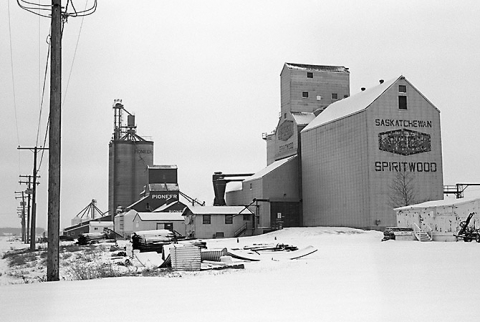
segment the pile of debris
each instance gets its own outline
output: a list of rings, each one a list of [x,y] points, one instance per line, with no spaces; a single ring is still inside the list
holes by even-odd
[[[251,246],[244,246],[243,249],[233,248],[228,251],[228,254],[232,257],[237,259],[253,261],[268,260],[272,260],[276,261],[283,260],[291,260],[300,258],[311,254],[317,251],[316,247],[310,246],[300,249],[295,246],[283,244],[279,243],[280,244],[254,244]]]
[[[106,231],[102,232],[86,233],[81,233],[77,239],[77,244],[80,245],[85,245],[96,244],[102,242],[106,242],[113,241],[114,243],[115,239],[114,236],[112,236]]]
[[[297,259],[311,254],[317,251],[312,245],[301,249],[295,246],[281,243],[261,244],[254,244],[241,248],[233,248],[229,249],[225,248],[211,249],[207,248],[206,242],[201,240],[178,240],[172,232],[167,230],[153,230],[151,231],[142,231],[134,233],[131,238],[132,242],[127,244],[125,248],[125,258],[116,258],[117,263],[124,265],[133,265],[138,267],[151,268],[172,268],[173,270],[184,271],[216,270],[225,269],[244,269],[244,262],[250,261],[271,260],[277,261]]]

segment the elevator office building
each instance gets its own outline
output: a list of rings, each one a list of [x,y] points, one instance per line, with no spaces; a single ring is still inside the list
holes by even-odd
[[[443,199],[443,176],[439,110],[430,102],[403,76],[387,81],[383,81],[350,97],[349,72],[347,67],[294,64],[285,63],[281,75],[281,111],[276,129],[272,133],[262,135],[267,145],[267,167],[244,180],[241,189],[227,192],[227,205],[248,205],[256,198],[257,227],[266,229],[299,226],[344,226],[360,228],[379,229],[396,224],[394,208],[400,206],[403,198],[398,187],[403,183],[409,192],[410,203]]]

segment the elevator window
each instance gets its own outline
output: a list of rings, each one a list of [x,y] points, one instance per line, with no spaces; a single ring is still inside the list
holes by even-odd
[[[407,110],[407,96],[399,96],[398,99],[399,105],[399,109],[406,110]]]

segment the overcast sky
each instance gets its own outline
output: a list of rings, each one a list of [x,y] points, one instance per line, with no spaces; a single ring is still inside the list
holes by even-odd
[[[480,63],[480,27],[478,21],[480,2],[471,0],[456,2],[426,0],[386,1],[303,0],[241,1],[148,1],[98,0],[98,10],[91,16],[67,19],[63,36],[61,229],[94,198],[101,210],[106,211],[108,200],[108,146],[113,129],[113,100],[121,98],[126,109],[136,115],[138,134],[154,141],[154,164],[177,164],[180,190],[211,205],[214,199],[211,178],[214,171],[229,173],[257,172],[266,166],[266,148],[261,133],[274,131],[280,109],[280,72],[285,62],[345,66],[350,69],[351,95],[377,84],[379,79],[387,80],[403,75],[441,111],[444,176],[445,185],[463,182],[480,183],[479,115]],[[17,146],[30,147],[43,144],[49,108],[49,89],[48,76],[43,106],[41,102],[50,19],[38,17],[19,8],[15,0],[0,1],[0,103],[1,109],[0,126],[4,133],[0,142],[1,177],[0,194],[0,226],[20,226],[14,192],[26,188],[18,183],[19,176],[32,174],[33,153],[27,150],[17,150]],[[37,225],[45,228],[47,219],[48,154],[44,155],[39,174]],[[78,10],[85,8],[85,0],[73,0]],[[480,186],[467,189],[468,194],[480,193]]]

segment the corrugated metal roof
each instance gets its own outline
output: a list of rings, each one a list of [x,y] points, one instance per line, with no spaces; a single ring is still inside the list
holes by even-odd
[[[138,212],[137,214],[143,222],[144,221],[183,221],[184,217],[182,216],[182,212]]]
[[[131,204],[132,205],[127,206],[127,208],[131,208],[135,206],[143,201],[149,197],[145,196],[140,199]]]
[[[426,202],[413,205],[406,206],[393,209],[396,210],[394,211],[413,209],[425,208],[434,207],[440,207],[457,206],[462,204],[480,201],[480,198],[476,197],[474,198],[450,199],[446,199]]]
[[[252,212],[243,206],[188,206],[188,207],[193,214],[200,215],[206,214],[217,215],[222,215],[229,214],[233,215],[240,214],[252,214]]]
[[[347,67],[341,66],[336,66],[316,65],[303,64],[291,63],[285,63],[285,66],[291,69],[298,69],[307,70],[318,71],[339,72],[345,72],[349,73],[349,69]]]
[[[331,104],[301,131],[304,132],[308,131],[333,121],[359,112],[367,108],[392,85],[403,76],[401,76],[390,80],[371,88]]]
[[[180,201],[175,201],[170,203],[166,203],[160,206],[153,211],[154,212],[165,212],[163,211],[179,203],[183,205]]]
[[[315,115],[314,113],[306,112],[293,112],[291,113],[297,125],[306,125],[310,123],[314,118],[315,120]]]
[[[247,182],[261,178],[270,172],[276,169],[291,160],[297,157],[297,155],[294,155],[289,157],[273,162],[265,168],[259,171],[253,175],[245,179],[244,182]]]

